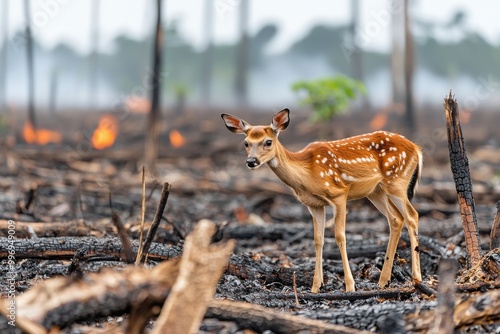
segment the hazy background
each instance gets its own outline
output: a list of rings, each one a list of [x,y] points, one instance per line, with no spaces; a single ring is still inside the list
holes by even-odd
[[[120,0],[32,0],[30,18],[34,38],[35,102],[40,109],[50,108],[49,98],[53,93],[57,108],[110,108],[130,96],[150,97],[142,88],[151,71],[152,45],[156,7],[154,1]],[[249,0],[248,5],[248,105],[276,109],[284,105],[295,106],[298,98],[289,90],[293,81],[343,74],[354,76],[352,65],[342,46],[349,45],[352,16],[352,2],[321,0],[296,1],[278,0]],[[500,83],[500,2],[483,0],[472,2],[464,0],[446,1],[410,0],[410,22],[415,45],[414,99],[417,106],[440,103],[450,88],[461,98],[471,96],[470,109],[498,104]],[[173,105],[177,91],[184,91],[189,105],[236,106],[235,87],[242,0],[206,0],[166,1],[163,5],[163,22],[165,29],[162,105]],[[362,80],[367,86],[370,105],[379,108],[391,103],[392,2],[387,0],[359,1],[359,22],[356,28],[357,45],[362,53]],[[9,106],[23,107],[27,100],[27,67],[24,31],[25,23],[23,1],[0,0],[0,34],[8,39],[2,43],[0,73],[7,72],[0,98]],[[206,64],[206,49],[210,42],[214,45],[210,57],[211,71],[209,96],[203,96],[203,68]],[[212,10],[211,23],[207,19],[208,10]]]

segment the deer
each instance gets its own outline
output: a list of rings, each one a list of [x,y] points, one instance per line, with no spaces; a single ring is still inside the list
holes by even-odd
[[[241,118],[228,114],[221,115],[227,129],[233,133],[245,135],[244,144],[247,154],[246,165],[250,170],[254,170],[266,164],[280,180],[292,189],[297,199],[309,209],[313,223],[315,254],[315,266],[311,293],[317,293],[323,284],[323,251],[326,222],[325,207],[331,207],[333,214],[335,241],[340,251],[344,274],[345,291],[355,292],[355,284],[348,260],[345,231],[347,201],[366,198],[387,218],[390,232],[386,253],[378,284],[380,289],[385,288],[390,281],[395,254],[404,222],[409,234],[411,251],[412,278],[415,284],[422,281],[418,241],[418,214],[410,202],[414,195],[416,187],[421,175],[423,161],[421,148],[403,136],[395,133],[379,131],[333,141],[318,141],[310,143],[298,152],[290,152],[278,141],[278,135],[290,125],[290,110],[285,108],[274,115],[270,125],[253,126]]]

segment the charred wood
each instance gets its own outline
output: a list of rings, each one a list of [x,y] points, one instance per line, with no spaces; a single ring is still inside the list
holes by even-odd
[[[493,250],[497,248],[500,248],[500,200],[496,205],[496,214],[493,223],[490,236],[490,250]]]
[[[222,320],[228,320],[236,322],[240,329],[250,329],[259,332],[271,331],[278,334],[283,334],[304,332],[319,333],[336,333],[343,334],[368,333],[366,332],[342,326],[329,324],[321,321],[295,316],[256,305],[248,303],[229,301],[213,301],[208,309],[206,316],[210,318],[216,318]]]
[[[465,145],[459,118],[459,110],[457,102],[451,95],[451,90],[449,95],[444,101],[444,105],[448,138],[448,143],[451,167],[456,187],[462,220],[462,225],[464,230],[468,255],[471,267],[478,263],[481,258],[481,250],[479,244],[479,236],[477,228],[477,221],[468,159],[466,154]]]
[[[87,249],[87,256],[105,255],[116,260],[122,260],[126,257],[123,249],[120,238],[106,238],[84,237],[75,238],[71,237],[54,237],[52,238],[24,239],[15,239],[13,244],[16,251],[16,259],[36,258],[47,259],[71,259],[78,250],[85,248]],[[161,261],[179,257],[182,251],[179,247],[166,245],[158,243],[152,243],[149,252],[147,253],[150,260]],[[7,246],[9,243],[9,238],[0,238],[0,259],[8,257]],[[138,241],[134,240],[132,244],[133,253],[137,253],[138,247]]]

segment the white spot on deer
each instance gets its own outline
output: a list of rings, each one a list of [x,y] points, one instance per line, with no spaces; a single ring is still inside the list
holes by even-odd
[[[333,179],[337,182],[340,182],[340,179],[337,177],[336,177]]]
[[[315,160],[316,163],[319,164],[319,160]]]
[[[390,176],[392,172],[393,171],[387,171],[386,174],[388,176]]]
[[[390,157],[389,156],[388,161],[391,163],[397,158],[394,156]]]
[[[401,155],[404,159],[406,157],[406,153],[404,150],[401,154]]]
[[[373,171],[375,172],[379,171],[375,168],[373,168]]]
[[[324,172],[320,172],[320,175],[323,179],[324,175]]]
[[[333,175],[333,170],[331,169],[329,169],[328,172],[329,175]]]
[[[317,157],[320,158],[322,156],[318,154]]]
[[[327,162],[327,158],[323,158],[321,162],[323,163],[323,164]]]
[[[335,163],[334,168],[338,168],[339,167],[337,163],[336,165]]]
[[[375,149],[378,149],[379,148],[379,144],[376,144],[375,147]]]
[[[330,185],[329,182],[325,182],[325,186],[329,187],[328,186]]]
[[[351,176],[346,174],[347,173],[342,173],[341,176],[344,180],[349,181],[356,181],[356,178],[355,178]]]
[[[389,138],[387,137],[385,138],[388,143],[389,139]]]
[[[381,155],[383,158],[386,154],[386,152],[383,152]]]
[[[360,158],[356,158],[357,163],[358,162],[362,162],[363,160]]]
[[[385,166],[387,167],[389,164],[388,162],[385,162],[384,165]]]
[[[395,147],[391,147],[390,146],[389,151],[397,151],[397,148]]]
[[[375,146],[375,143],[373,142],[370,143],[372,144],[370,145]]]
[[[381,144],[382,144],[383,146],[384,142],[382,139],[380,143]]]

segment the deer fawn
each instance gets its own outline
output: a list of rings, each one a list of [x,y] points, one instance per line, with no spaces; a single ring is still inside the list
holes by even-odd
[[[329,205],[333,209],[335,238],[341,254],[345,279],[346,291],[355,291],[354,280],[349,266],[345,240],[346,201],[367,197],[387,219],[390,227],[390,235],[385,259],[379,282],[380,289],[385,287],[390,279],[396,249],[404,222],[408,230],[411,244],[412,277],[414,281],[421,282],[421,276],[418,243],[418,214],[410,203],[422,169],[422,152],[417,145],[397,134],[381,131],[329,142],[313,142],[298,152],[291,152],[285,149],[278,139],[279,132],[287,128],[290,120],[288,108],[275,114],[269,126],[253,126],[240,118],[227,114],[221,115],[229,131],[246,135],[244,143],[248,156],[245,163],[249,169],[256,169],[266,163],[280,180],[292,188],[296,196],[309,210],[313,218],[314,230],[314,239],[316,255],[314,277],[311,292],[317,293],[323,283],[323,270],[322,265],[325,222],[325,207]]]

